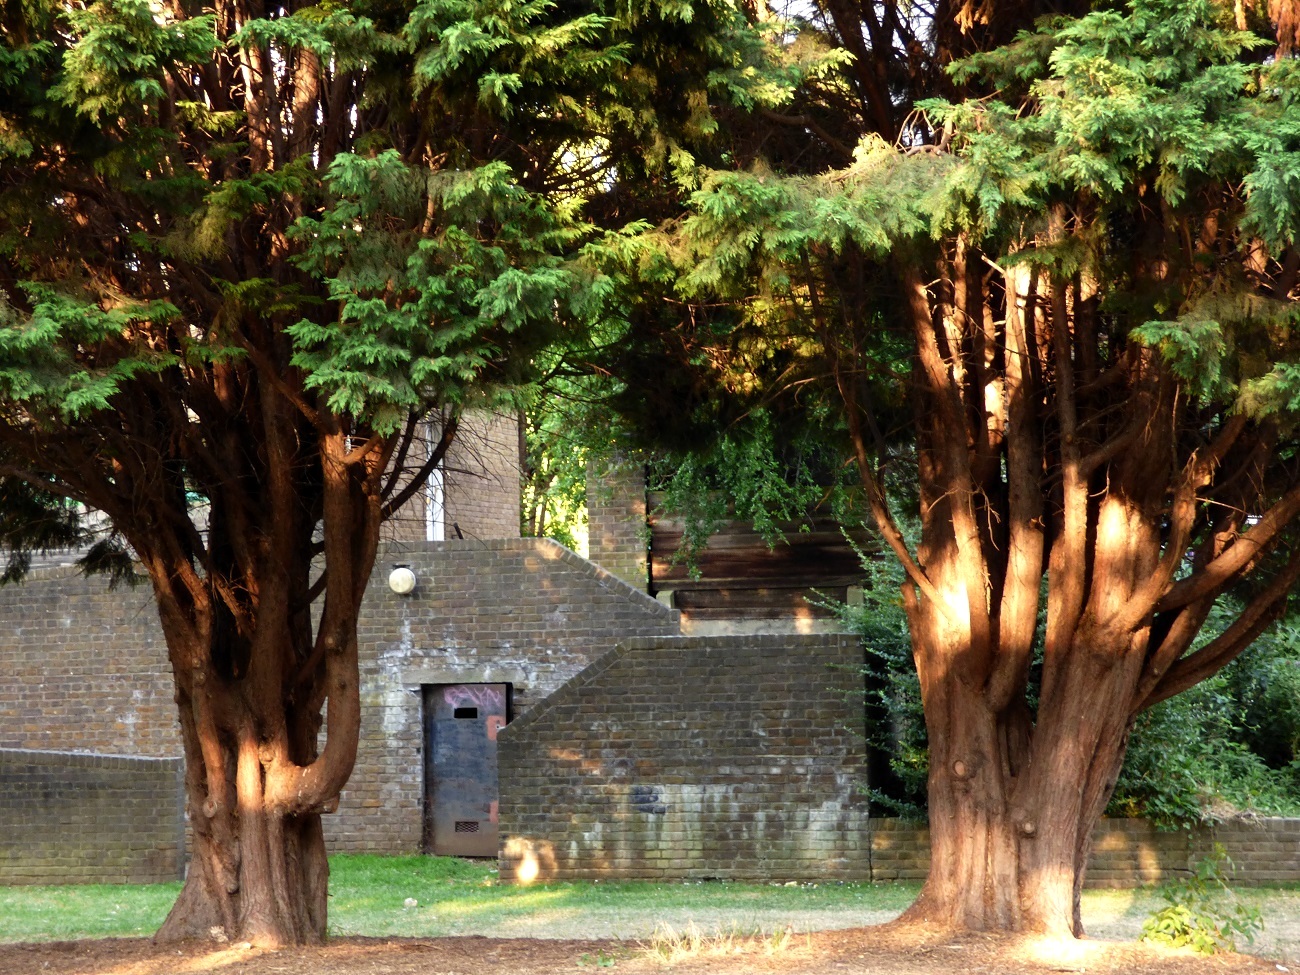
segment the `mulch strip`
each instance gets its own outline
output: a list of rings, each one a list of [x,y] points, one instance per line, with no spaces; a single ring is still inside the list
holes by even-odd
[[[0,946],[1,975],[395,975],[550,975],[585,972],[640,973],[672,971],[690,975],[746,975],[756,972],[808,975],[868,973],[872,975],[1000,975],[1018,973],[1087,972],[1102,975],[1235,975],[1249,973],[1286,973],[1288,968],[1271,961],[1239,954],[1204,956],[1137,943],[1056,940],[972,934],[960,935],[916,925],[889,924],[875,927],[792,935],[780,948],[765,940],[720,946],[708,944],[668,965],[645,946],[633,942],[455,937],[432,939],[338,938],[321,947],[274,951],[210,942],[158,945],[146,939],[111,939]]]

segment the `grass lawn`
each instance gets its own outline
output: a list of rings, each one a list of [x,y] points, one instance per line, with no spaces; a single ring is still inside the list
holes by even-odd
[[[331,931],[342,934],[397,935],[490,934],[499,937],[647,937],[660,921],[679,927],[691,921],[708,931],[719,927],[769,931],[794,922],[799,929],[851,926],[894,916],[911,902],[918,888],[914,885],[882,884],[825,884],[775,885],[707,882],[671,883],[637,882],[581,882],[497,887],[494,868],[447,858],[409,857],[338,857],[331,885]],[[418,901],[418,907],[404,907],[407,897]]]
[[[778,886],[731,883],[559,883],[522,887],[496,884],[494,863],[431,857],[331,856],[330,929],[333,934],[416,936],[487,934],[504,937],[647,937],[659,921],[682,926],[692,920],[702,928],[774,929],[793,922],[798,929],[848,926],[892,917],[915,897],[915,885],[876,884]],[[160,925],[181,886],[176,884],[0,887],[0,942],[150,935]],[[419,905],[406,907],[410,897]]]
[[[776,885],[732,883],[557,883],[522,887],[497,885],[492,863],[429,857],[332,856],[330,927],[332,934],[428,937],[477,934],[504,937],[617,938],[645,940],[663,923],[680,931],[692,923],[702,931],[772,932],[792,927],[797,931],[851,927],[889,920],[910,903],[918,890],[914,884],[822,884]],[[0,887],[0,941],[36,941],[149,935],[161,924],[180,884],[128,886]],[[1155,890],[1086,890],[1084,897],[1084,923],[1092,936],[1126,941],[1138,937],[1143,919],[1165,905]],[[1267,925],[1254,951],[1291,963],[1300,957],[1300,889],[1244,889],[1239,894],[1262,911]]]

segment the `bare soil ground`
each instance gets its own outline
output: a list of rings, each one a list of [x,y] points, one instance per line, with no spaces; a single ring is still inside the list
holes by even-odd
[[[161,946],[144,939],[127,939],[0,945],[0,972],[4,975],[405,975],[552,975],[610,970],[614,975],[671,972],[693,975],[826,975],[924,975],[1086,972],[1104,975],[1227,975],[1288,972],[1291,966],[1251,956],[1231,954],[1207,957],[1135,943],[950,935],[922,927],[891,925],[792,935],[779,945],[771,938],[709,943],[682,953],[670,963],[644,943],[611,940],[505,939],[474,937],[427,939],[336,938],[324,947],[270,952],[241,945],[206,943]]]

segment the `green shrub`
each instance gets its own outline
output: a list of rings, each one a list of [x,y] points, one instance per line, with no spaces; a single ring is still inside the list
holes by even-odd
[[[1178,947],[1187,947],[1204,954],[1212,954],[1222,949],[1235,950],[1238,936],[1250,943],[1263,927],[1263,920],[1258,909],[1246,906],[1229,887],[1223,872],[1225,866],[1230,870],[1232,865],[1222,846],[1216,843],[1212,853],[1199,861],[1193,874],[1187,879],[1165,886],[1160,893],[1168,905],[1150,916],[1143,925],[1143,940]]]
[[[1132,731],[1128,751],[1108,812],[1112,815],[1143,816],[1167,828],[1219,821],[1243,813],[1300,815],[1300,766],[1296,760],[1296,744],[1300,734],[1300,646],[1294,618],[1266,635],[1221,673],[1140,715]],[[1223,621],[1233,612],[1230,606],[1217,614]]]

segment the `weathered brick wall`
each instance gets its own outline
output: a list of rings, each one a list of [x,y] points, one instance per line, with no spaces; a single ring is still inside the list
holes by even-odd
[[[362,611],[360,634],[363,722],[357,765],[336,815],[325,818],[332,845],[340,851],[411,853],[420,849],[423,774],[421,754],[421,686],[426,683],[511,682],[515,714],[522,713],[627,635],[658,635],[677,632],[677,614],[549,540],[515,538],[494,541],[462,540],[389,544],[381,553]],[[110,592],[102,579],[86,579],[70,569],[37,570],[24,585],[0,588],[0,617],[8,624],[0,634],[0,747],[179,757],[181,750],[169,667],[149,589]],[[414,594],[399,598],[387,588],[387,574],[395,563],[411,564],[422,581]]]
[[[421,820],[420,689],[423,684],[508,681],[514,685],[516,717],[629,635],[655,636],[675,632],[676,615],[548,540],[518,539],[485,543],[472,540],[389,546],[382,554],[362,614],[363,728],[357,767],[337,815],[325,819],[336,849],[410,853],[419,848]],[[898,821],[841,820],[839,807],[811,809],[775,826],[763,790],[774,768],[802,768],[826,785],[831,764],[856,782],[856,752],[838,764],[823,753],[849,744],[814,734],[793,736],[775,764],[756,743],[754,764],[727,763],[717,742],[767,743],[753,716],[772,713],[751,701],[751,685],[778,688],[795,679],[782,652],[768,650],[768,671],[733,671],[741,658],[727,659],[718,678],[671,671],[654,678],[663,685],[621,685],[609,708],[657,709],[665,723],[658,727],[643,716],[600,718],[590,688],[582,699],[586,725],[555,736],[546,761],[558,777],[553,784],[537,769],[515,780],[504,778],[508,815],[522,816],[555,806],[546,829],[581,847],[607,849],[609,862],[629,871],[635,846],[617,845],[631,808],[666,806],[664,815],[647,814],[670,846],[668,805],[712,816],[735,810],[738,818],[713,832],[713,843],[777,842],[790,823],[811,822],[821,834],[839,832],[842,857],[867,861],[835,867],[863,877],[921,879],[929,861],[925,831]],[[109,591],[102,580],[84,578],[71,569],[40,569],[23,585],[0,588],[0,748],[111,753],[128,756],[180,756],[180,747],[166,655],[149,589]],[[1222,841],[1245,881],[1300,881],[1300,820],[1262,820],[1259,826],[1233,824],[1207,834],[1161,833],[1140,821],[1108,821],[1097,835],[1089,880],[1097,886],[1156,882]],[[609,825],[591,818],[570,836],[562,793],[575,781],[584,788],[614,789]],[[387,572],[398,562],[413,564],[422,582],[411,597],[396,597],[386,587]],[[690,685],[684,701],[693,708],[713,693],[695,685],[719,688],[714,710],[704,716],[677,709],[662,689]],[[98,756],[95,775],[132,775],[134,766]],[[632,764],[618,780],[600,778],[615,751]],[[647,859],[652,877],[674,874],[674,856]],[[642,771],[665,768],[673,753],[682,758],[682,770],[653,779]],[[734,792],[724,801],[712,776],[728,777]],[[629,744],[638,734],[653,746],[632,755]],[[819,669],[817,657],[807,659],[800,680]],[[770,646],[787,646],[788,638],[763,638]],[[632,798],[630,786],[651,787]],[[750,789],[746,768],[757,777]]]
[[[178,756],[181,750],[169,665],[150,586],[110,590],[102,578],[86,578],[70,567],[34,570],[24,584],[0,587],[0,729],[0,747],[74,751],[99,751],[127,755]]]
[[[897,819],[873,818],[869,820],[863,849],[867,857],[867,876],[873,880],[923,881],[928,873],[929,859],[929,842],[928,831],[924,825]]]
[[[629,641],[594,663],[583,674],[499,735],[502,789],[500,813],[503,879],[637,877],[759,879],[868,877],[866,802],[856,787],[864,779],[859,645],[851,638],[824,635],[690,638]]]
[[[0,884],[101,883],[152,883],[179,879],[184,871],[184,836],[182,760],[0,749]]]
[[[520,537],[521,482],[518,417],[512,415],[481,412],[466,416],[459,434],[446,457],[446,538],[452,539],[458,526],[465,539],[504,539]]]
[[[519,538],[520,533],[521,480],[517,416],[472,410],[462,418],[456,438],[443,461],[443,538],[455,539],[457,527],[465,539]],[[428,493],[423,488],[383,527],[384,538],[390,541],[418,542],[426,540]],[[408,460],[406,467],[415,466],[422,462],[429,444],[420,442]]]
[[[864,779],[860,694],[853,692],[861,651],[851,638],[768,636],[630,640],[597,661],[531,712],[499,733],[503,790],[500,809],[502,879],[663,878],[923,880],[929,869],[929,836],[924,824],[872,817],[856,788]],[[1300,819],[1269,819],[1180,832],[1160,831],[1144,820],[1103,820],[1095,835],[1087,882],[1096,888],[1154,884],[1182,874],[1220,843],[1232,859],[1239,883],[1300,882]]]
[[[1267,884],[1300,881],[1300,819],[1263,818],[1252,822],[1236,822],[1188,830],[1164,831],[1141,819],[1103,819],[1095,832],[1086,883],[1093,888],[1122,888],[1156,884],[1187,874],[1198,861],[1212,853],[1217,842],[1232,861],[1235,881],[1245,884]],[[925,826],[893,819],[872,819],[870,825],[871,877],[876,880],[924,880],[929,866],[929,838]]]
[[[1225,823],[1214,827],[1174,832],[1160,831],[1144,820],[1128,819],[1103,820],[1095,834],[1088,878],[1089,885],[1096,887],[1127,887],[1161,882],[1186,871],[1199,860],[1213,852],[1216,843],[1221,845],[1233,864],[1232,874],[1239,883],[1265,884],[1300,881],[1300,819],[1264,818],[1257,821]]]
[[[646,486],[644,466],[619,457],[589,461],[587,471],[588,497],[589,554],[592,561],[641,591],[648,589],[648,575]]]
[[[349,852],[411,853],[420,849],[422,821],[421,686],[467,682],[510,682],[515,716],[521,715],[625,637],[676,634],[678,615],[549,539],[459,540],[391,547],[382,555],[362,609],[361,633],[362,727],[356,769],[342,797],[338,813],[325,819],[331,849]],[[397,597],[384,582],[394,564],[408,564],[420,579],[414,594]],[[502,777],[502,793],[512,791],[516,784]]]

